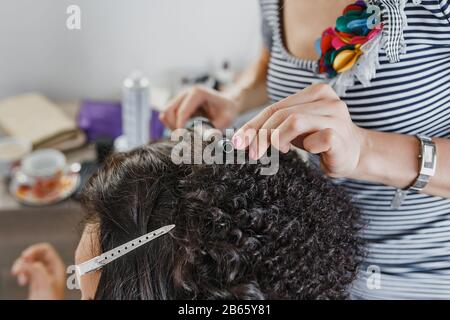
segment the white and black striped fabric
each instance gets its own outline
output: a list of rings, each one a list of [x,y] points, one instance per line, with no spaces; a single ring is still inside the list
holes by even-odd
[[[364,219],[367,224],[362,236],[367,240],[368,255],[357,279],[351,289],[352,297],[358,299],[450,299],[450,200],[423,194],[409,194],[399,210],[390,210],[390,203],[396,190],[392,187],[361,181],[342,179],[335,181],[348,191],[356,205],[362,210]],[[353,121],[358,125],[368,129],[412,135],[421,134],[433,137],[450,138],[450,0],[408,0],[404,8],[407,24],[403,31],[406,52],[400,55],[400,60],[393,63],[387,56],[384,47],[379,52],[380,66],[370,86],[365,88],[358,81],[342,98],[347,104]],[[271,52],[268,74],[268,92],[272,101],[277,101],[295,93],[314,83],[327,81],[325,77],[316,73],[317,62],[298,59],[289,53],[284,46],[280,26],[280,4],[278,0],[260,0],[262,10],[264,39]],[[370,265],[381,271],[379,285],[366,285],[371,270]]]

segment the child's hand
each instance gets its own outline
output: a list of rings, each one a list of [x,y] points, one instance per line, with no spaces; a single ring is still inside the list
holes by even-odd
[[[64,299],[64,294],[66,278],[66,269],[62,260],[51,244],[41,243],[31,246],[23,251],[21,255],[15,262],[12,267],[11,272],[18,280],[19,285],[23,286],[28,285],[29,289],[28,299],[33,300],[57,300]]]

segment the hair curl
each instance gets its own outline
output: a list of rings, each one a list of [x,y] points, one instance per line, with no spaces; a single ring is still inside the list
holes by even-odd
[[[359,213],[343,192],[317,171],[308,167],[294,151],[280,157],[280,167],[277,174],[270,176],[259,175],[261,164],[223,165],[175,165],[170,158],[172,143],[156,143],[131,152],[114,155],[100,172],[92,178],[84,191],[83,203],[86,211],[98,222],[101,248],[104,252],[141,235],[168,224],[177,225],[170,234],[163,236],[107,265],[103,269],[96,295],[96,299],[340,299],[348,297],[348,287],[355,277],[362,253],[362,245],[359,235]]]

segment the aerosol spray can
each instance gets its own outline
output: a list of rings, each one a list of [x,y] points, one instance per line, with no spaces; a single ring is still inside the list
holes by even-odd
[[[130,150],[145,144],[149,143],[150,121],[151,113],[149,103],[149,81],[141,73],[136,71],[124,80],[123,86],[122,109],[122,122],[124,139],[126,144],[126,149]]]

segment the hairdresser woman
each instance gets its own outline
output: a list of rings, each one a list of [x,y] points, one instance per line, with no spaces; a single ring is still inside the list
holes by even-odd
[[[250,156],[258,159],[270,143],[285,153],[293,145],[315,155],[324,173],[348,191],[354,202],[362,211],[367,226],[362,236],[367,240],[367,258],[351,291],[354,299],[406,299],[411,298],[450,299],[450,8],[450,0],[381,0],[377,1],[321,0],[262,0],[261,4],[264,46],[258,58],[232,87],[221,93],[201,88],[194,88],[179,95],[169,104],[160,119],[171,128],[181,127],[197,111],[206,114],[216,126],[226,128],[239,114],[267,103],[271,104],[241,128],[232,139],[237,148],[249,148]],[[273,135],[252,135],[250,130],[277,129],[279,140]]]

